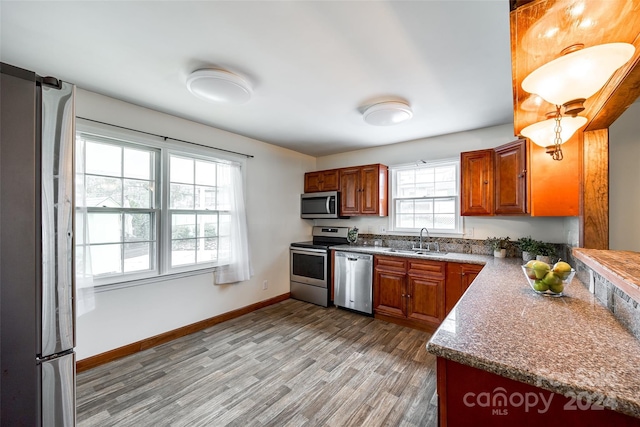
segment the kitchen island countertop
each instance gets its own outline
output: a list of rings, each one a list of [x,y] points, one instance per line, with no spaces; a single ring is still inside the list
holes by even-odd
[[[419,256],[389,252],[383,248],[360,246],[337,246],[332,249],[384,255],[469,263],[484,264],[484,268],[427,344],[427,350],[437,356],[567,396],[583,396],[606,407],[625,414],[640,418],[640,342],[627,330],[614,317],[576,277],[566,289],[564,297],[556,298],[538,295],[529,287],[521,268],[522,260],[514,258],[503,259],[480,255],[452,253],[441,256]]]

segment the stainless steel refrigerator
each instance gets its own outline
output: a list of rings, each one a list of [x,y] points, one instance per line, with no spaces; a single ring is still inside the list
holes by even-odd
[[[41,77],[31,72],[1,62],[0,117],[0,360],[1,367],[0,384],[1,393],[0,426],[75,426],[75,340],[73,219],[74,207],[74,86],[50,77]]]

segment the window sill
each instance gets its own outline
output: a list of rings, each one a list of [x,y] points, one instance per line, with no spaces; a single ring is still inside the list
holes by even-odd
[[[154,276],[113,283],[107,283],[103,284],[95,283],[93,288],[95,293],[98,293],[127,288],[146,285],[154,283],[178,279],[198,275],[213,273],[218,267],[210,267],[201,269],[180,272]]]
[[[406,230],[389,230],[385,233],[386,235],[405,236],[419,236],[421,232],[408,229]],[[437,232],[433,232],[429,231],[429,236],[433,237],[464,238],[464,232],[453,232],[449,233]],[[426,235],[423,237],[427,237]]]

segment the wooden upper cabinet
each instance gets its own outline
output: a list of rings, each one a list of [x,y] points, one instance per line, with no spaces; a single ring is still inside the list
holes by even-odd
[[[341,215],[347,216],[368,215],[387,216],[388,212],[388,167],[380,164],[370,165],[340,169]]]
[[[494,150],[495,154],[494,164],[495,206],[494,214],[499,215],[521,215],[527,213],[527,185],[526,140],[518,140],[511,143],[498,147]]]
[[[461,153],[461,215],[465,216],[484,215],[493,215],[494,193],[494,184],[493,171],[494,153],[492,149]]]
[[[332,170],[318,171],[305,173],[304,190],[305,193],[309,193],[327,191],[337,191],[340,189],[339,178],[339,171],[337,168]]]

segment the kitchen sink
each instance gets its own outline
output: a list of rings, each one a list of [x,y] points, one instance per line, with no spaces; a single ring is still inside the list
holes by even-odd
[[[405,250],[390,248],[386,250],[386,252],[404,254],[422,255],[427,256],[431,256],[446,255],[447,253],[448,252],[429,251],[409,250]]]

